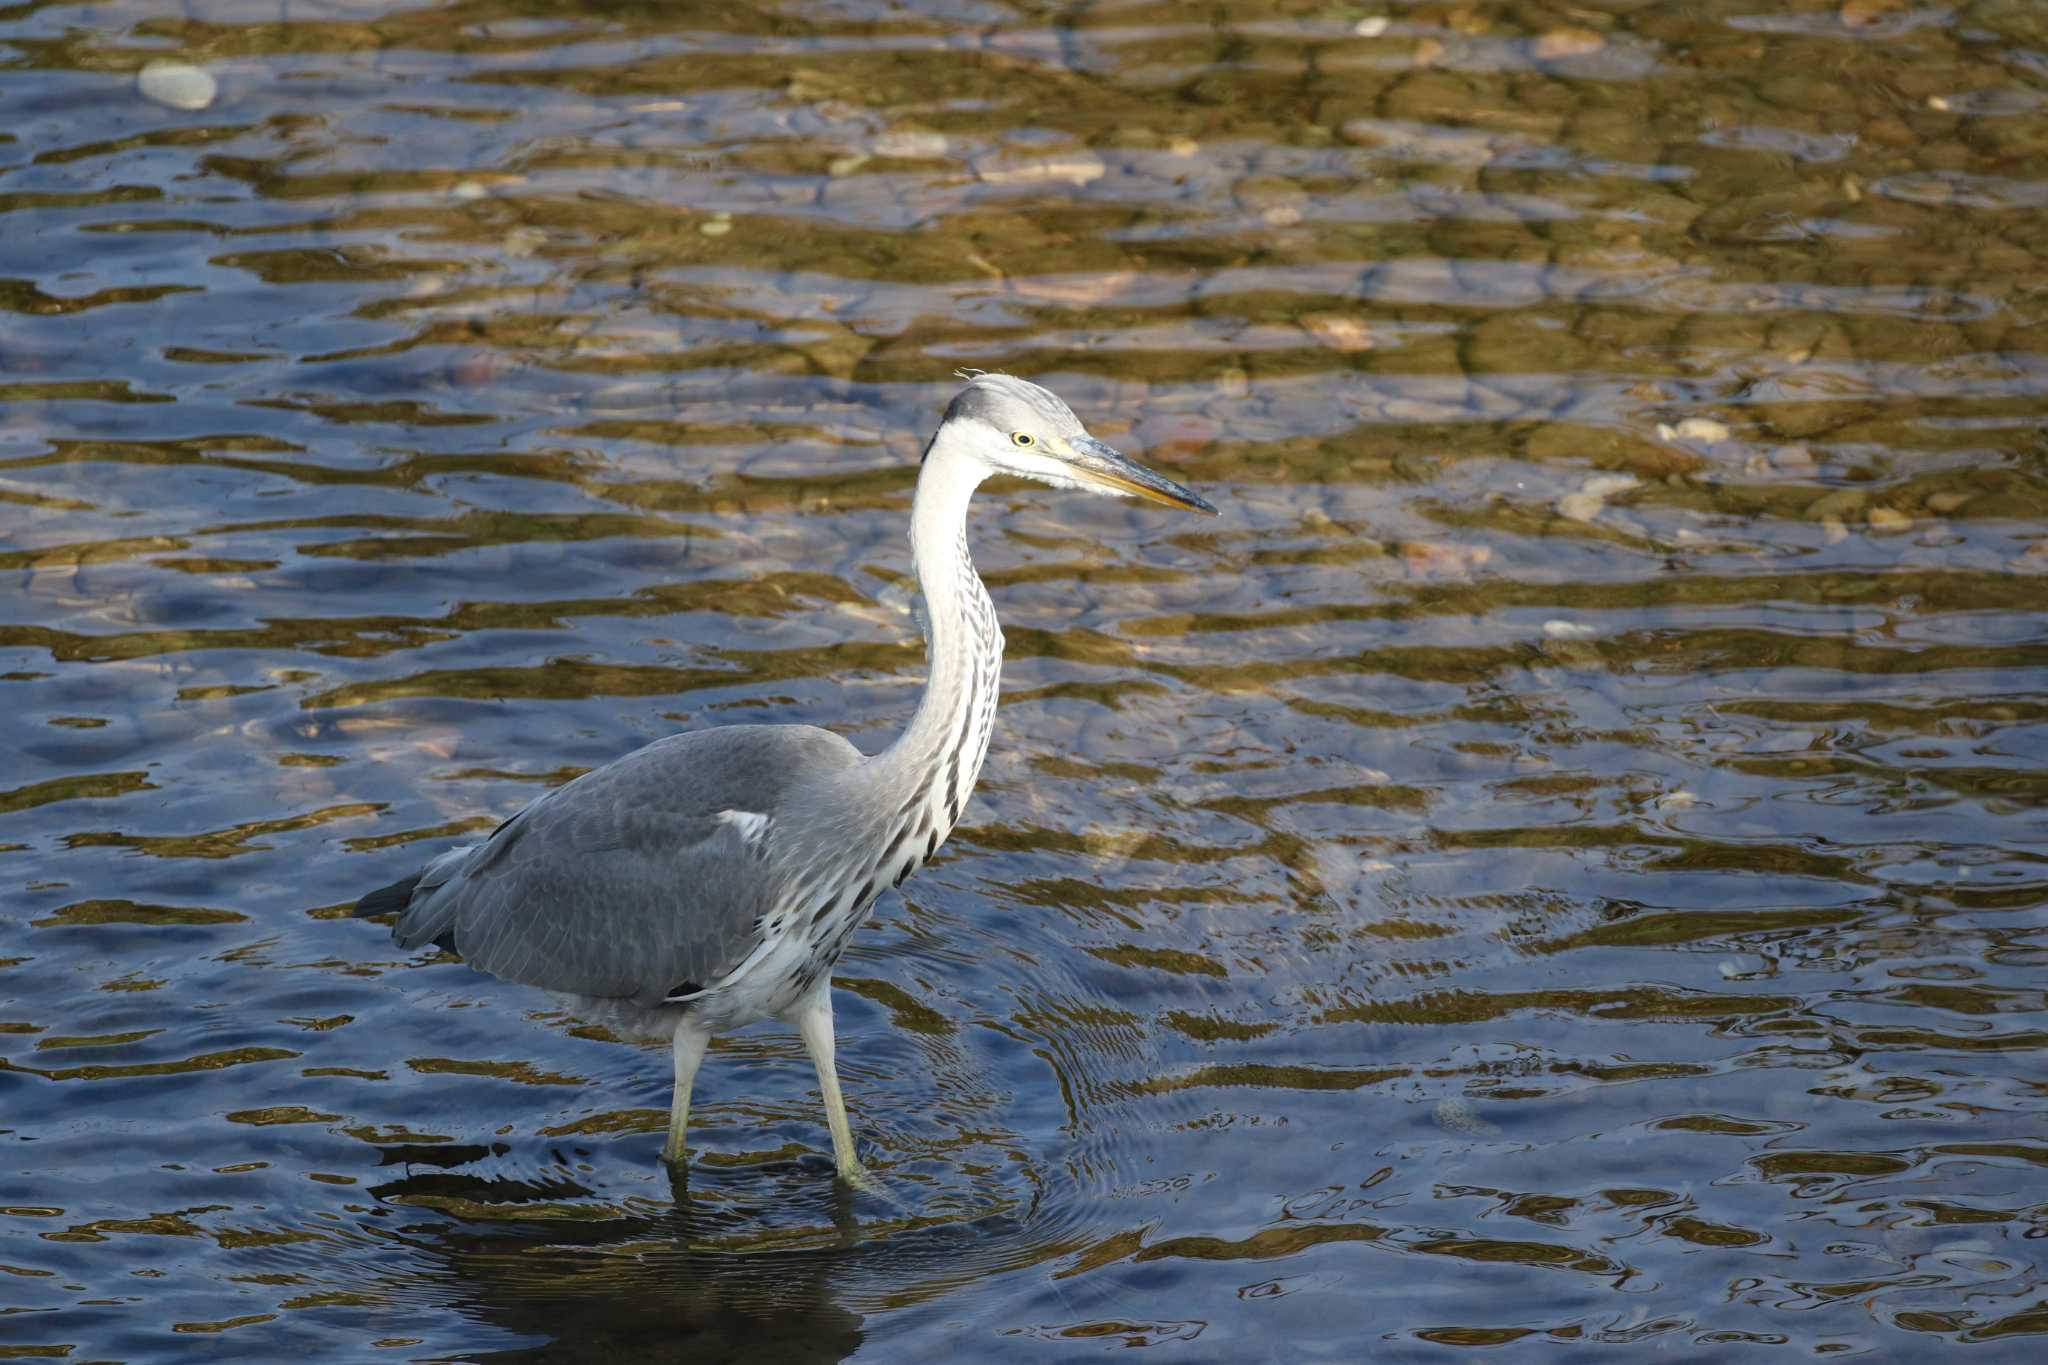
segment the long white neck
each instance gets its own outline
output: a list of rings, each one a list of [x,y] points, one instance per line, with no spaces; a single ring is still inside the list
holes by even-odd
[[[894,804],[895,811],[943,837],[960,815],[986,755],[995,712],[1004,642],[992,604],[970,558],[965,534],[968,500],[987,472],[979,460],[954,450],[944,428],[925,457],[913,504],[911,537],[915,570],[924,599],[930,673],[926,689],[913,717],[897,741],[870,761],[875,790]]]

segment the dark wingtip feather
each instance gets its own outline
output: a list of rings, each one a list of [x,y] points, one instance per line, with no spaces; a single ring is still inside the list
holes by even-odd
[[[416,874],[364,895],[350,913],[357,918],[372,918],[386,914],[403,912],[409,907],[413,894],[421,878],[421,874]]]

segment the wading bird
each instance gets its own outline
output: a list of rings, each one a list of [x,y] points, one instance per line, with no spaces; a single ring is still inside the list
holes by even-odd
[[[395,912],[394,939],[406,949],[434,943],[489,974],[567,995],[573,1012],[627,1036],[670,1041],[675,1085],[663,1158],[681,1163],[693,1080],[712,1037],[770,1016],[794,1024],[816,1066],[840,1177],[863,1183],[835,1067],[830,977],[847,942],[883,890],[899,884],[931,857],[959,818],[985,758],[996,708],[1004,636],[966,546],[966,510],[975,487],[995,473],[1214,513],[1206,501],[1089,435],[1067,405],[1043,387],[1003,374],[976,374],[951,403],[924,454],[911,512],[912,555],[926,610],[930,678],[906,730],[882,752],[867,757],[840,735],[805,725],[734,725],[667,736],[537,798],[480,842],[444,852],[420,872],[363,897],[353,912],[362,918]]]

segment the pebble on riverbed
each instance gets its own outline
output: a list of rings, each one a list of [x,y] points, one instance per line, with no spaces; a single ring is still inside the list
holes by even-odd
[[[1599,53],[1605,46],[1605,40],[1598,32],[1582,27],[1567,27],[1548,32],[1537,38],[1532,47],[1533,55],[1540,61],[1553,61]]]
[[[944,157],[949,149],[948,139],[942,134],[926,130],[898,129],[882,133],[873,140],[874,155],[899,159],[928,160]]]
[[[1601,474],[1587,479],[1578,490],[1559,497],[1553,506],[1561,517],[1571,521],[1590,522],[1598,518],[1605,509],[1607,497],[1636,488],[1641,481],[1629,474]]]
[[[1491,560],[1491,547],[1410,541],[1400,544],[1397,549],[1406,572],[1411,578],[1464,578]]]
[[[205,69],[187,63],[160,60],[147,63],[137,75],[137,88],[145,98],[170,108],[186,111],[196,111],[208,108],[218,97],[218,81]]]
[[[1769,464],[1779,472],[1792,475],[1809,476],[1819,467],[1816,458],[1807,446],[1795,444],[1781,447],[1769,457]]]
[[[1905,0],[1846,0],[1837,11],[1838,21],[1846,28],[1855,29],[1868,27],[1879,22],[1887,15],[1902,10],[1905,6]]]
[[[1546,637],[1557,640],[1583,639],[1593,637],[1598,633],[1596,627],[1587,624],[1561,619],[1554,619],[1543,622],[1542,630]]]
[[[1300,324],[1325,349],[1342,352],[1361,352],[1373,349],[1374,341],[1365,323],[1357,319],[1338,314],[1310,314],[1300,317]]]
[[[1134,441],[1151,459],[1171,461],[1195,454],[1211,446],[1221,434],[1221,424],[1209,417],[1195,413],[1164,413],[1147,416],[1134,428]]]
[[[1730,430],[1724,423],[1708,418],[1695,417],[1685,419],[1674,425],[1659,424],[1656,430],[1660,439],[1669,442],[1678,440],[1693,441],[1709,445],[1717,444],[1730,439]]]
[[[1065,183],[1078,188],[1089,184],[1107,174],[1107,167],[1102,158],[1091,151],[1080,149],[1022,161],[1000,156],[984,156],[973,163],[974,174],[984,183],[999,185]]]
[[[1558,497],[1554,505],[1558,514],[1568,520],[1579,522],[1590,522],[1596,519],[1605,508],[1605,499],[1591,493],[1575,492]]]

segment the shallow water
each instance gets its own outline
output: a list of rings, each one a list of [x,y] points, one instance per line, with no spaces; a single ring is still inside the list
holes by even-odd
[[[1183,1360],[1425,1359],[1490,1345],[1563,1359],[1621,1342],[1716,1358],[1747,1343],[1878,1359],[2046,1335],[2048,461],[2043,441],[2048,32],[2038,5],[888,5],[291,4],[0,7],[0,1355],[84,1359],[1028,1359],[1156,1344]],[[841,1065],[863,1145],[892,1202],[836,1188],[810,1066],[794,1036],[764,1026],[721,1042],[700,1077],[687,1190],[659,1170],[667,1063],[437,954],[401,954],[346,904],[565,779],[679,727],[801,720],[885,744],[922,681],[903,530],[917,454],[962,365],[1013,370],[1054,386],[1101,435],[1201,488],[1216,521],[1008,483],[982,495],[972,537],[1010,639],[1003,705],[985,778],[952,842],[858,937],[838,979]],[[217,82],[203,108],[160,72],[147,61],[196,63]]]

